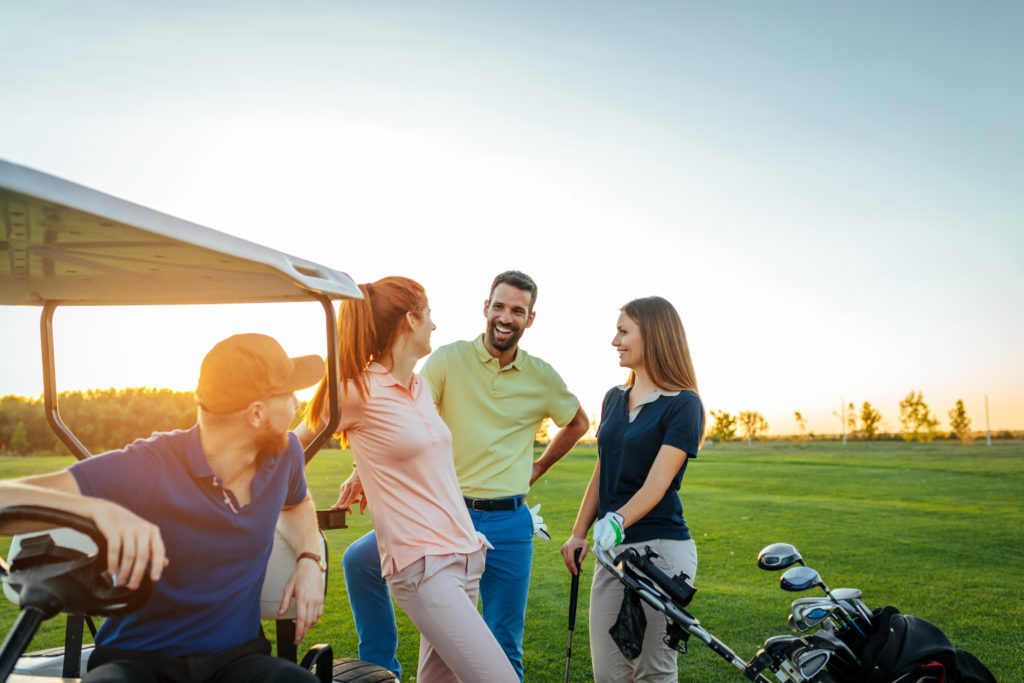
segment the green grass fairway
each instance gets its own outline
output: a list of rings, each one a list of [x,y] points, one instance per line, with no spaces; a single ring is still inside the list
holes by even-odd
[[[749,658],[768,636],[789,632],[785,621],[792,595],[778,589],[779,574],[758,570],[755,561],[759,549],[775,540],[793,542],[830,587],[854,586],[862,589],[868,606],[897,605],[903,612],[929,619],[945,631],[955,645],[975,653],[1001,681],[1024,681],[1024,610],[1021,599],[1024,576],[1024,442],[1003,442],[964,448],[956,444],[906,444],[897,442],[805,443],[770,442],[758,444],[713,444],[690,463],[681,496],[699,551],[698,592],[690,608],[703,624],[744,658]],[[538,503],[555,541],[536,541],[525,645],[526,676],[531,681],[560,681],[564,671],[569,581],[558,551],[571,526],[595,457],[594,448],[577,448],[532,490],[530,503]],[[356,640],[339,565],[345,545],[370,529],[370,520],[356,515],[348,529],[328,532],[332,568],[326,613],[305,643],[330,642],[341,655],[355,656]],[[308,474],[320,508],[335,501],[337,486],[352,468],[348,452],[327,451],[315,457]],[[694,638],[682,661],[680,681],[742,681],[741,675]],[[581,587],[573,656],[573,681],[591,680],[587,624],[590,565],[588,557]],[[0,478],[60,467],[67,459],[0,458]],[[415,673],[418,637],[412,624],[400,615],[400,655],[408,681]],[[45,625],[32,650],[62,644],[62,625],[56,620]],[[0,607],[0,622],[7,630],[16,613],[6,601]]]

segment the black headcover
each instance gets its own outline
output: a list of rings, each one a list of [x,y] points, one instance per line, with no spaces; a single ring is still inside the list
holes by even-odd
[[[995,683],[995,680],[983,665],[967,653],[956,649],[940,629],[924,619],[901,614],[896,607],[888,606],[873,611],[872,623],[876,627],[866,640],[848,643],[857,653],[862,665],[856,670],[835,678],[841,681],[862,681],[866,683],[885,683],[915,672],[925,675],[934,671],[938,673],[937,679],[952,682],[959,681],[985,683]],[[965,670],[961,672],[960,660]]]

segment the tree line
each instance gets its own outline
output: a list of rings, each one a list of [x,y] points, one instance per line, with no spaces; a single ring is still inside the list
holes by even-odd
[[[154,432],[189,428],[194,424],[197,404],[193,393],[151,388],[131,388],[60,392],[58,402],[62,418],[79,440],[94,454],[121,447],[139,438],[146,438]],[[54,434],[48,425],[42,400],[9,395],[0,398],[0,455],[26,455],[36,453],[68,454],[68,450]],[[711,410],[707,437],[714,441],[726,441],[741,438],[749,442],[767,437],[769,424],[759,411],[741,411],[734,415],[723,410]],[[931,411],[920,391],[911,391],[900,403],[900,422],[903,428],[896,436],[907,441],[931,441],[940,435],[938,418]],[[880,438],[881,413],[865,401],[858,412],[851,401],[844,413],[846,432],[850,438],[870,440]],[[971,421],[960,399],[948,413],[950,424],[949,436],[967,445],[973,440]],[[796,440],[813,440],[817,436],[807,429],[806,418],[798,411],[793,414],[797,427]],[[549,442],[553,426],[547,420],[538,431],[537,443]],[[583,442],[592,443],[596,432],[596,417],[591,418],[592,425]],[[333,438],[327,447],[337,447],[337,441]],[[292,425],[301,419],[301,409]]]
[[[197,402],[194,393],[152,388],[111,389],[61,392],[58,396],[58,405],[62,420],[85,447],[93,454],[121,448],[139,438],[146,438],[155,432],[190,428],[196,421]],[[70,451],[56,436],[47,422],[42,398],[31,399],[20,396],[9,395],[0,398],[0,455],[58,454],[69,455]],[[301,402],[291,425],[293,429],[303,418],[307,402]],[[332,437],[324,447],[339,447],[338,438]]]
[[[60,392],[58,401],[61,417],[78,439],[94,454],[122,447],[136,439],[150,436],[153,432],[189,428],[195,421],[197,403],[192,392],[180,392],[167,389],[130,388],[118,390],[113,389]],[[42,453],[69,454],[68,449],[60,442],[47,423],[43,400],[8,395],[0,398],[0,454],[15,455]]]
[[[723,410],[708,412],[713,420],[707,431],[707,436],[714,440],[726,441],[741,438],[749,442],[766,437],[770,425],[758,411],[741,411],[735,416]],[[899,403],[902,429],[897,436],[906,441],[929,442],[942,434],[938,431],[939,421],[924,400],[922,391],[912,391]],[[883,415],[868,402],[864,401],[859,412],[853,402],[849,403],[843,414],[832,412],[842,420],[845,433],[851,438],[870,440],[881,437],[880,428]],[[962,399],[958,399],[948,414],[950,428],[948,436],[959,440],[964,446],[973,443],[974,433]],[[807,422],[801,412],[795,410],[794,417],[797,427],[796,439],[803,441],[814,439],[816,434],[807,430]]]

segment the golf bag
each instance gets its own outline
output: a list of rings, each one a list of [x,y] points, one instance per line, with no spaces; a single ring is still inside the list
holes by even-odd
[[[968,652],[955,648],[940,629],[924,619],[901,614],[896,607],[889,606],[873,610],[872,622],[876,628],[864,639],[849,637],[844,639],[857,655],[861,663],[857,669],[843,672],[830,669],[834,679],[840,683],[857,681],[867,683],[995,683],[995,679],[983,664]]]

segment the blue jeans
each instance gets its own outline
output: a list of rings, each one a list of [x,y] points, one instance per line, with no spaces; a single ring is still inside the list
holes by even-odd
[[[522,504],[512,511],[491,512],[469,511],[474,527],[488,538],[494,549],[487,551],[485,569],[480,584],[480,596],[483,618],[511,663],[519,678],[523,679],[522,646],[533,549],[533,527],[527,504]],[[342,556],[346,585],[359,639],[359,658],[386,668],[400,675],[400,666],[395,655],[397,648],[397,633],[394,609],[386,584],[381,576],[380,560],[375,535],[372,531],[350,545]]]
[[[358,651],[359,659],[384,667],[401,679],[401,666],[396,656],[398,643],[395,613],[390,594],[382,574],[375,532],[371,530],[348,546],[343,555],[342,562],[346,586],[359,640]]]

